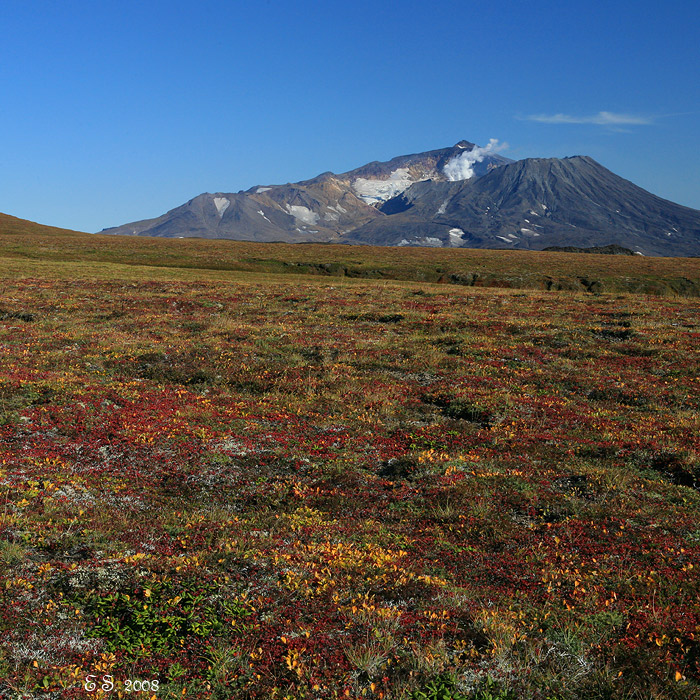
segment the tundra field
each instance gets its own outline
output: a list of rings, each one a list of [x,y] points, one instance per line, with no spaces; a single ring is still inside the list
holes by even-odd
[[[565,254],[261,245],[224,242],[127,239],[8,229],[0,238],[0,587],[0,698],[95,698],[483,700],[687,700],[700,697],[700,362],[700,261]],[[350,279],[361,266],[373,276],[385,279]]]

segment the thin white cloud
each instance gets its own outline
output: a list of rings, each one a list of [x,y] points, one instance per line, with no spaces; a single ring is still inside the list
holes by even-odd
[[[557,124],[590,124],[608,126],[639,125],[649,125],[653,123],[653,118],[645,116],[615,113],[601,110],[598,114],[590,116],[575,116],[559,113],[552,115],[541,114],[537,115],[528,115],[525,119],[542,123]]]

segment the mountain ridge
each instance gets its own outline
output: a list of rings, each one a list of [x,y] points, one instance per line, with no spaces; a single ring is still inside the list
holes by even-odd
[[[465,247],[539,250],[552,246],[595,247],[618,245],[643,255],[680,256],[700,255],[700,211],[665,200],[618,176],[585,154],[559,158],[531,158],[513,161],[497,154],[495,140],[483,148],[462,140],[454,146],[372,162],[338,175],[329,171],[296,183],[253,187],[234,193],[204,193],[158,217],[104,230],[101,233],[171,237],[225,238],[263,242],[316,242],[395,246]]]
[[[383,214],[374,205],[383,203],[417,181],[446,178],[442,170],[446,164],[466,152],[471,154],[477,146],[468,141],[459,141],[455,146],[425,152],[398,156],[387,161],[375,161],[339,174],[328,171],[306,180],[278,185],[259,185],[234,193],[203,193],[160,216],[102,230],[100,233],[128,235],[149,235],[171,237],[227,238],[265,242],[339,242],[346,233]],[[495,153],[486,152],[475,166],[476,174],[485,174],[489,169],[512,161]],[[222,207],[217,207],[216,200],[222,200]]]

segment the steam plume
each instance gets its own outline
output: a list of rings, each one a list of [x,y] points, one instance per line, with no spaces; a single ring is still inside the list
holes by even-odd
[[[499,144],[498,139],[490,139],[488,144],[484,147],[475,146],[472,150],[463,152],[450,160],[444,167],[443,171],[448,180],[452,181],[465,180],[474,176],[473,164],[483,161],[486,155],[504,150],[508,147],[507,143]]]

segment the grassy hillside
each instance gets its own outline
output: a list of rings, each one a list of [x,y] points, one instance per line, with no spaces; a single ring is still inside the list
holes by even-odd
[[[14,236],[21,237],[26,240],[24,237],[43,236],[62,236],[67,239],[73,236],[78,237],[88,235],[79,232],[40,224],[6,214],[0,213],[0,235],[5,236]]]
[[[634,292],[662,295],[700,296],[700,259],[646,258],[639,256],[616,256],[567,253],[428,248],[379,248],[359,246],[267,244],[196,239],[173,239],[126,237],[84,234],[51,228],[0,215],[0,258],[62,262],[103,263],[262,273],[306,274],[339,277],[425,281],[468,286],[608,292]]]

